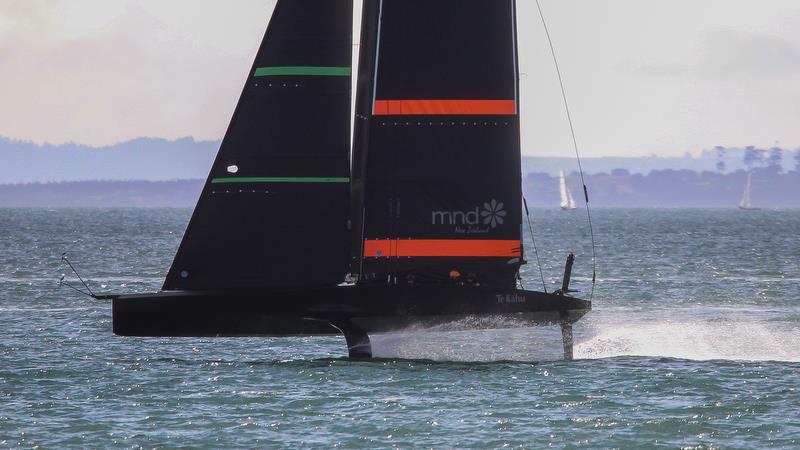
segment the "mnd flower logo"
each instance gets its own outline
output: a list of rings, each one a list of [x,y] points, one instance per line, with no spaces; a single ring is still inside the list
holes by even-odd
[[[489,202],[483,204],[483,210],[479,213],[483,219],[483,224],[489,225],[493,228],[504,223],[504,218],[507,214],[504,208],[504,203],[498,202],[494,199]]]
[[[439,225],[456,226],[456,232],[461,233],[486,233],[504,223],[504,219],[508,213],[504,210],[504,203],[493,199],[482,206],[477,206],[470,210],[455,210],[451,211],[441,210],[436,210],[432,211],[431,220],[432,225]]]

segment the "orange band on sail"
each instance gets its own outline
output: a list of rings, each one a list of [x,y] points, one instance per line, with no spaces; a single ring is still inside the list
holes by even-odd
[[[388,115],[516,115],[516,104],[514,100],[375,100],[373,115],[377,116]]]
[[[403,240],[364,240],[364,257],[371,257],[493,257],[519,257],[521,253],[521,242],[517,240],[421,240],[407,239]]]

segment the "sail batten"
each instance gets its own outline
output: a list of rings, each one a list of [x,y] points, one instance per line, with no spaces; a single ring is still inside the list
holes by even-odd
[[[365,258],[408,257],[506,257],[511,258],[521,256],[521,241],[515,240],[437,239],[391,239],[387,240],[366,240],[364,247]]]
[[[343,67],[303,66],[274,66],[272,67],[260,67],[255,70],[254,77],[285,76],[290,76],[294,75],[301,76],[343,76],[348,77],[352,75],[352,69],[348,66]]]
[[[224,184],[229,183],[244,184],[251,183],[255,184],[262,183],[349,183],[350,179],[342,177],[338,178],[334,177],[329,178],[319,177],[242,177],[240,178],[215,178],[211,180],[211,184]]]
[[[516,100],[376,100],[373,114],[377,116],[392,115],[510,115],[516,115]]]

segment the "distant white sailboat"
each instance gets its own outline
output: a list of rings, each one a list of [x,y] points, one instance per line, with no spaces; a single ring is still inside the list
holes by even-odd
[[[576,209],[576,203],[566,183],[566,176],[564,170],[560,170],[560,206],[562,210],[569,210]]]
[[[746,185],[739,205],[739,209],[744,210],[758,210],[759,208],[752,207],[751,198],[751,193],[752,177],[751,173],[748,173]]]

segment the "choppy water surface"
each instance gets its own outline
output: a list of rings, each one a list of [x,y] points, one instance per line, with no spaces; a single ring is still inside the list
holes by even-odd
[[[579,447],[800,448],[800,211],[599,210],[594,213],[600,262],[594,311],[576,326],[577,362],[556,361],[560,334],[554,329],[421,333],[416,330],[374,338],[374,349],[384,359],[359,363],[344,358],[344,340],[336,337],[264,339],[144,339],[112,337],[110,307],[57,287],[60,254],[66,250],[99,291],[149,292],[159,288],[191,211],[183,210],[50,210],[0,209],[0,447],[321,447]],[[534,211],[536,235],[547,284],[557,286],[567,250],[578,253],[574,284],[586,296],[590,277],[588,236],[582,212]],[[527,288],[542,286],[535,263],[524,274]]]

